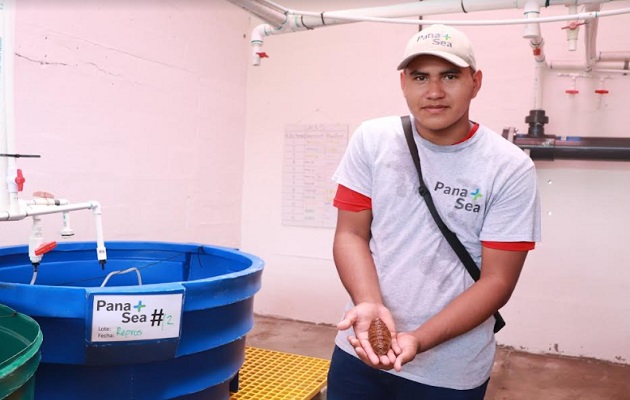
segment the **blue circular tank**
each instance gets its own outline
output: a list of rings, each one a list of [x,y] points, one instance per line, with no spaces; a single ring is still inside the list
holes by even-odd
[[[108,259],[103,269],[96,259],[96,243],[64,243],[44,256],[32,285],[33,269],[29,259],[27,246],[0,247],[0,302],[35,319],[42,329],[41,362],[36,374],[35,400],[75,399],[144,399],[148,400],[171,399],[229,399],[229,389],[237,387],[238,372],[244,362],[245,336],[253,326],[253,296],[260,289],[263,262],[260,258],[232,249],[205,245],[156,242],[106,242]]]

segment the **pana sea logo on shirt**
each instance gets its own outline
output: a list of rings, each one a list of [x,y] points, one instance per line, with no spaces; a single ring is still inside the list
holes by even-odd
[[[482,207],[476,202],[483,196],[479,188],[472,190],[464,188],[449,186],[439,181],[435,184],[434,191],[453,198],[454,200],[454,209],[461,209],[470,212],[479,213]]]

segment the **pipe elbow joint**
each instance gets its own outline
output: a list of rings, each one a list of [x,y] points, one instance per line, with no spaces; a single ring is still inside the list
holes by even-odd
[[[102,215],[102,210],[100,202],[96,201],[90,201],[90,207],[89,207],[92,211],[94,215]]]
[[[253,29],[251,33],[251,40],[252,44],[255,42],[260,42],[262,45],[263,39],[264,37],[269,36],[268,29],[267,31],[268,24],[260,24],[253,28]]]
[[[530,0],[525,3],[524,8],[524,14],[525,18],[534,21],[540,16],[540,6],[536,0]],[[525,29],[523,34],[523,38],[529,39],[533,39],[541,37],[540,23],[536,22],[532,22],[525,25]]]
[[[266,24],[260,24],[255,27],[252,31],[251,35],[252,57],[252,65],[259,66],[263,55],[262,48],[264,42],[263,38],[269,35],[267,28],[269,26]]]

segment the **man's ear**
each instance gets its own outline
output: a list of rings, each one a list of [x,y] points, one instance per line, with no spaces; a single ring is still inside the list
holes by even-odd
[[[482,85],[483,75],[480,69],[476,71],[472,72],[473,85],[473,89],[472,98],[475,98],[481,88]]]

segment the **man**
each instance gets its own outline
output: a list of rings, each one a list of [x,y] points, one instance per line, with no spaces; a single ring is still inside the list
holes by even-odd
[[[422,165],[423,177],[444,222],[457,235],[481,270],[480,280],[474,282],[438,228],[418,190],[418,176],[406,143],[400,117],[385,117],[364,122],[352,136],[346,152],[333,178],[339,185],[334,204],[339,210],[333,248],[334,258],[340,278],[351,299],[339,328],[328,378],[328,400],[382,400],[386,399],[423,400],[480,400],[484,397],[495,355],[494,313],[508,301],[516,284],[527,254],[540,239],[540,211],[534,164],[521,150],[488,128],[469,120],[469,105],[481,88],[482,74],[476,67],[473,51],[468,38],[459,30],[443,25],[434,25],[411,37],[399,66],[402,91],[411,114],[414,137]],[[392,346],[387,355],[377,357],[368,340],[368,327],[376,317],[385,322],[392,334]]]

